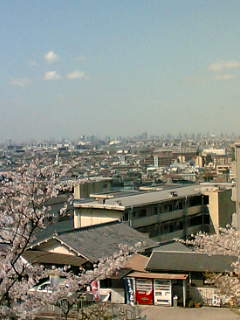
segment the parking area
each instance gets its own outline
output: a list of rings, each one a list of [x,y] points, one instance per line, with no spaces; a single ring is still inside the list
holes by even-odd
[[[229,309],[225,308],[204,307],[200,308],[175,308],[169,307],[147,306],[141,306],[141,311],[142,309],[143,315],[147,315],[147,320],[177,320],[206,320],[240,320],[240,312],[239,314]]]

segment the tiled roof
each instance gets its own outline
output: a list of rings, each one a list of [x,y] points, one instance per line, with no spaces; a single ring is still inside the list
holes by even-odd
[[[119,244],[125,244],[130,247],[139,242],[145,243],[141,249],[143,252],[144,250],[158,246],[158,243],[148,238],[145,234],[141,233],[130,227],[126,223],[115,221],[102,224],[64,231],[60,231],[59,225],[55,228],[52,226],[51,230],[46,230],[42,235],[40,234],[37,239],[30,247],[31,249],[38,248],[41,243],[51,239],[55,239],[64,244],[78,254],[88,259],[93,262],[97,261],[101,258],[110,256],[119,251]]]
[[[144,242],[143,250],[145,249],[154,247],[158,245],[155,241],[150,240],[147,236],[137,231],[130,227],[126,223],[116,222],[112,222],[83,228],[75,229],[74,230],[61,233],[56,238],[62,241],[82,255],[89,258],[92,261],[96,261],[103,257],[113,256],[112,255],[119,250],[119,244],[125,244],[129,246],[134,246],[138,242]]]
[[[209,256],[205,254],[198,253],[192,252],[180,252],[154,251],[151,255],[148,263],[146,269],[149,271],[159,271],[174,272],[178,271],[189,272],[223,272],[232,271],[233,269],[231,265],[236,259],[236,257],[229,256],[215,255]]]
[[[128,261],[124,267],[124,268],[129,269],[136,271],[145,272],[145,268],[149,260],[149,258],[145,256],[138,254],[134,255],[128,260]]]

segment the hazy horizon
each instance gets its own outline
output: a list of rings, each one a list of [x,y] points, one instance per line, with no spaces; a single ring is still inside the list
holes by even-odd
[[[176,0],[171,1],[151,0],[113,1],[109,0],[73,1],[55,0],[38,2],[14,0],[0,2],[2,49],[0,53],[0,96],[0,141],[42,139],[65,137],[76,138],[82,135],[117,136],[134,136],[146,131],[151,135],[206,132],[240,133],[238,119],[240,115],[239,100],[240,69],[239,18],[240,2],[236,0],[223,1],[215,0],[208,1]]]

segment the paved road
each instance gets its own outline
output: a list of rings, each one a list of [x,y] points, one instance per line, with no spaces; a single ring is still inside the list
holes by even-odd
[[[240,320],[240,316],[229,309],[221,308],[212,308],[208,307],[196,308],[181,308],[150,306],[141,306],[142,311],[144,315],[147,315],[147,320],[205,320]]]

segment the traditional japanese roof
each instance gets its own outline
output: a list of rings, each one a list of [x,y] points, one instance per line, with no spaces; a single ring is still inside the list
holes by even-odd
[[[128,260],[128,261],[124,267],[124,268],[136,271],[145,272],[145,268],[149,260],[149,257],[148,257],[138,254],[134,255]]]
[[[47,232],[46,237],[41,236],[28,248],[38,250],[41,244],[54,239],[58,241],[68,248],[76,254],[85,258],[92,262],[98,261],[100,258],[112,256],[115,253],[119,251],[119,246],[121,243],[130,247],[139,242],[143,242],[142,251],[159,245],[158,243],[150,239],[145,235],[137,231],[130,227],[125,223],[115,221],[106,223],[65,231],[56,232],[54,229],[51,235]]]
[[[236,257],[229,256],[215,255],[209,256],[205,254],[198,253],[192,252],[175,252],[159,251],[155,250],[151,255],[148,263],[146,269],[150,271],[164,271],[168,272],[172,271],[195,272],[227,272],[233,271],[231,264],[236,261]]]

